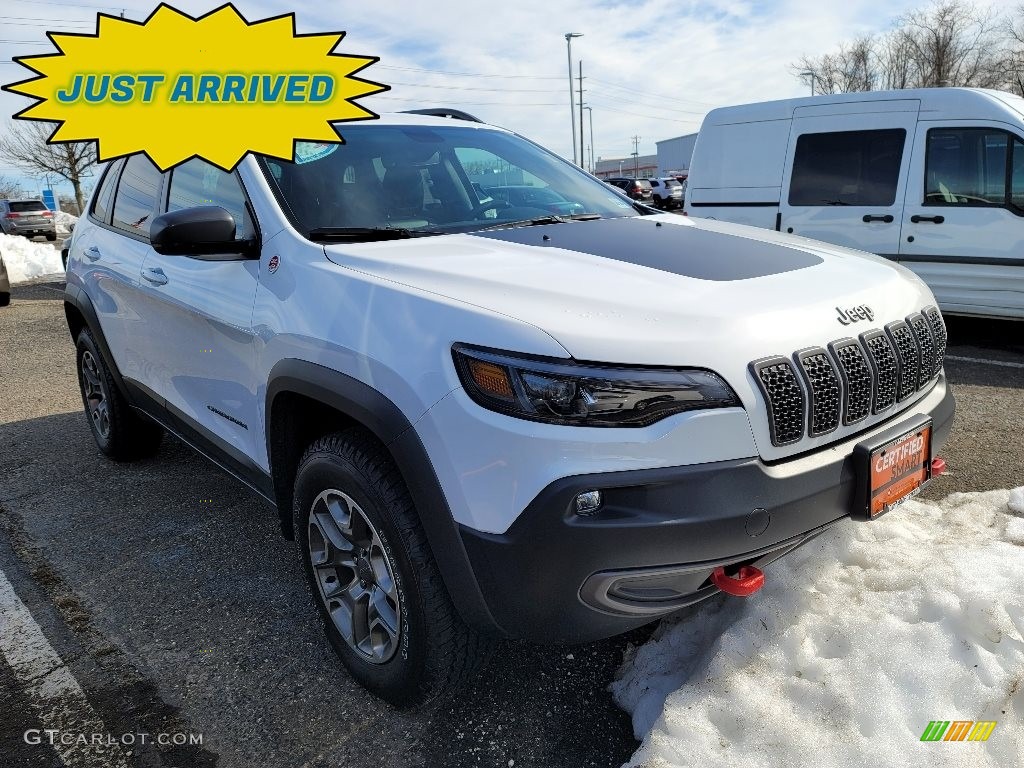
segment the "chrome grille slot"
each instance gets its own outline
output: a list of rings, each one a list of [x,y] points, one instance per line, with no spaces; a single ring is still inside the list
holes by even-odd
[[[873,408],[873,413],[877,414],[893,406],[896,401],[899,377],[897,357],[888,336],[881,329],[862,334],[860,338],[868,354],[868,358],[875,382],[875,394]]]
[[[855,424],[871,414],[873,391],[873,375],[859,343],[853,339],[843,339],[830,343],[829,348],[838,366],[843,386],[843,425]]]
[[[913,333],[905,321],[900,321],[886,325],[886,330],[896,352],[899,364],[899,382],[897,390],[897,401],[903,401],[917,390],[919,381],[920,359],[918,347]]]
[[[920,354],[920,365],[918,381],[918,388],[924,385],[936,371],[935,366],[935,346],[929,321],[922,315],[918,314],[907,318],[908,323],[915,336]]]
[[[768,418],[772,443],[777,446],[785,445],[796,442],[804,436],[805,402],[804,393],[791,364],[786,358],[774,357],[756,361],[751,364],[752,371],[767,404]]]
[[[932,376],[938,374],[942,368],[948,339],[946,330],[942,316],[938,309],[932,305],[923,310],[923,314],[927,318],[931,328],[932,334],[935,344],[935,361],[932,372]]]
[[[820,348],[807,349],[796,352],[796,358],[805,380],[810,397],[810,412],[808,422],[808,434],[813,437],[829,433],[839,426],[842,408],[841,387],[839,375],[826,351]]]

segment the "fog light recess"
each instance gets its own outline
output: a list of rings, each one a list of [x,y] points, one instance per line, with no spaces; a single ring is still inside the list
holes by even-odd
[[[592,490],[580,493],[575,498],[575,504],[576,514],[583,516],[593,515],[598,511],[602,503],[602,495],[600,490]]]

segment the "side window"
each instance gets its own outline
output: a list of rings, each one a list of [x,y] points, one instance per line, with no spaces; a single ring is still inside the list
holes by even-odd
[[[891,206],[895,200],[906,135],[904,129],[886,129],[882,130],[837,132],[800,135],[797,141],[788,202],[793,206],[816,206],[839,205],[862,206]]]
[[[1001,130],[980,128],[929,129],[927,140],[924,205],[983,206],[1005,206],[1007,197],[1007,160],[1009,135]]]
[[[112,225],[130,232],[136,232],[148,236],[152,221],[156,214],[157,201],[161,180],[161,173],[143,154],[132,155],[127,161],[119,181],[114,201]]]
[[[109,213],[118,175],[122,164],[121,159],[108,164],[103,176],[100,187],[94,198],[91,212],[94,217],[104,223],[109,222]]]
[[[236,175],[226,172],[202,160],[194,158],[172,170],[168,198],[168,211],[201,206],[220,206],[232,214],[236,224],[236,239],[243,240],[251,238],[255,232],[245,204],[246,199]]]
[[[1013,142],[1011,180],[1010,201],[1011,205],[1019,212],[1024,212],[1024,142],[1014,136]]]

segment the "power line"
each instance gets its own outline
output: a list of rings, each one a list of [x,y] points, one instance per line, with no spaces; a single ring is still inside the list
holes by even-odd
[[[519,79],[548,80],[560,80],[565,79],[561,76],[527,75],[493,74],[444,71],[381,64],[378,64],[373,68],[380,69],[452,76],[461,76],[479,78],[496,78]]]
[[[446,90],[469,91],[481,91],[492,93],[496,90],[492,87],[451,86],[423,83],[410,83],[392,82],[388,85],[402,87],[427,88]],[[509,93],[554,93],[555,89],[534,89],[502,88],[500,92]]]
[[[120,11],[124,10],[124,6],[114,6],[96,5],[84,3],[78,3],[56,2],[52,0],[16,0],[14,1],[35,5],[43,5],[67,7],[71,7],[80,9],[84,8],[100,10],[113,10]]]
[[[689,103],[703,106],[714,107],[718,105],[698,101],[690,99],[666,96],[657,93],[638,90],[632,87],[594,78],[590,78],[593,82],[598,83],[615,88],[627,91],[631,94],[638,94],[652,96],[661,99],[683,103]]]

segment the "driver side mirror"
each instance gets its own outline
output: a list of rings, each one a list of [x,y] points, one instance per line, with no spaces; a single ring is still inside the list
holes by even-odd
[[[201,206],[169,212],[155,218],[150,229],[150,242],[156,252],[165,255],[182,255],[207,260],[229,260],[254,257],[255,240],[235,240],[236,226],[234,218],[226,209],[218,206]]]

